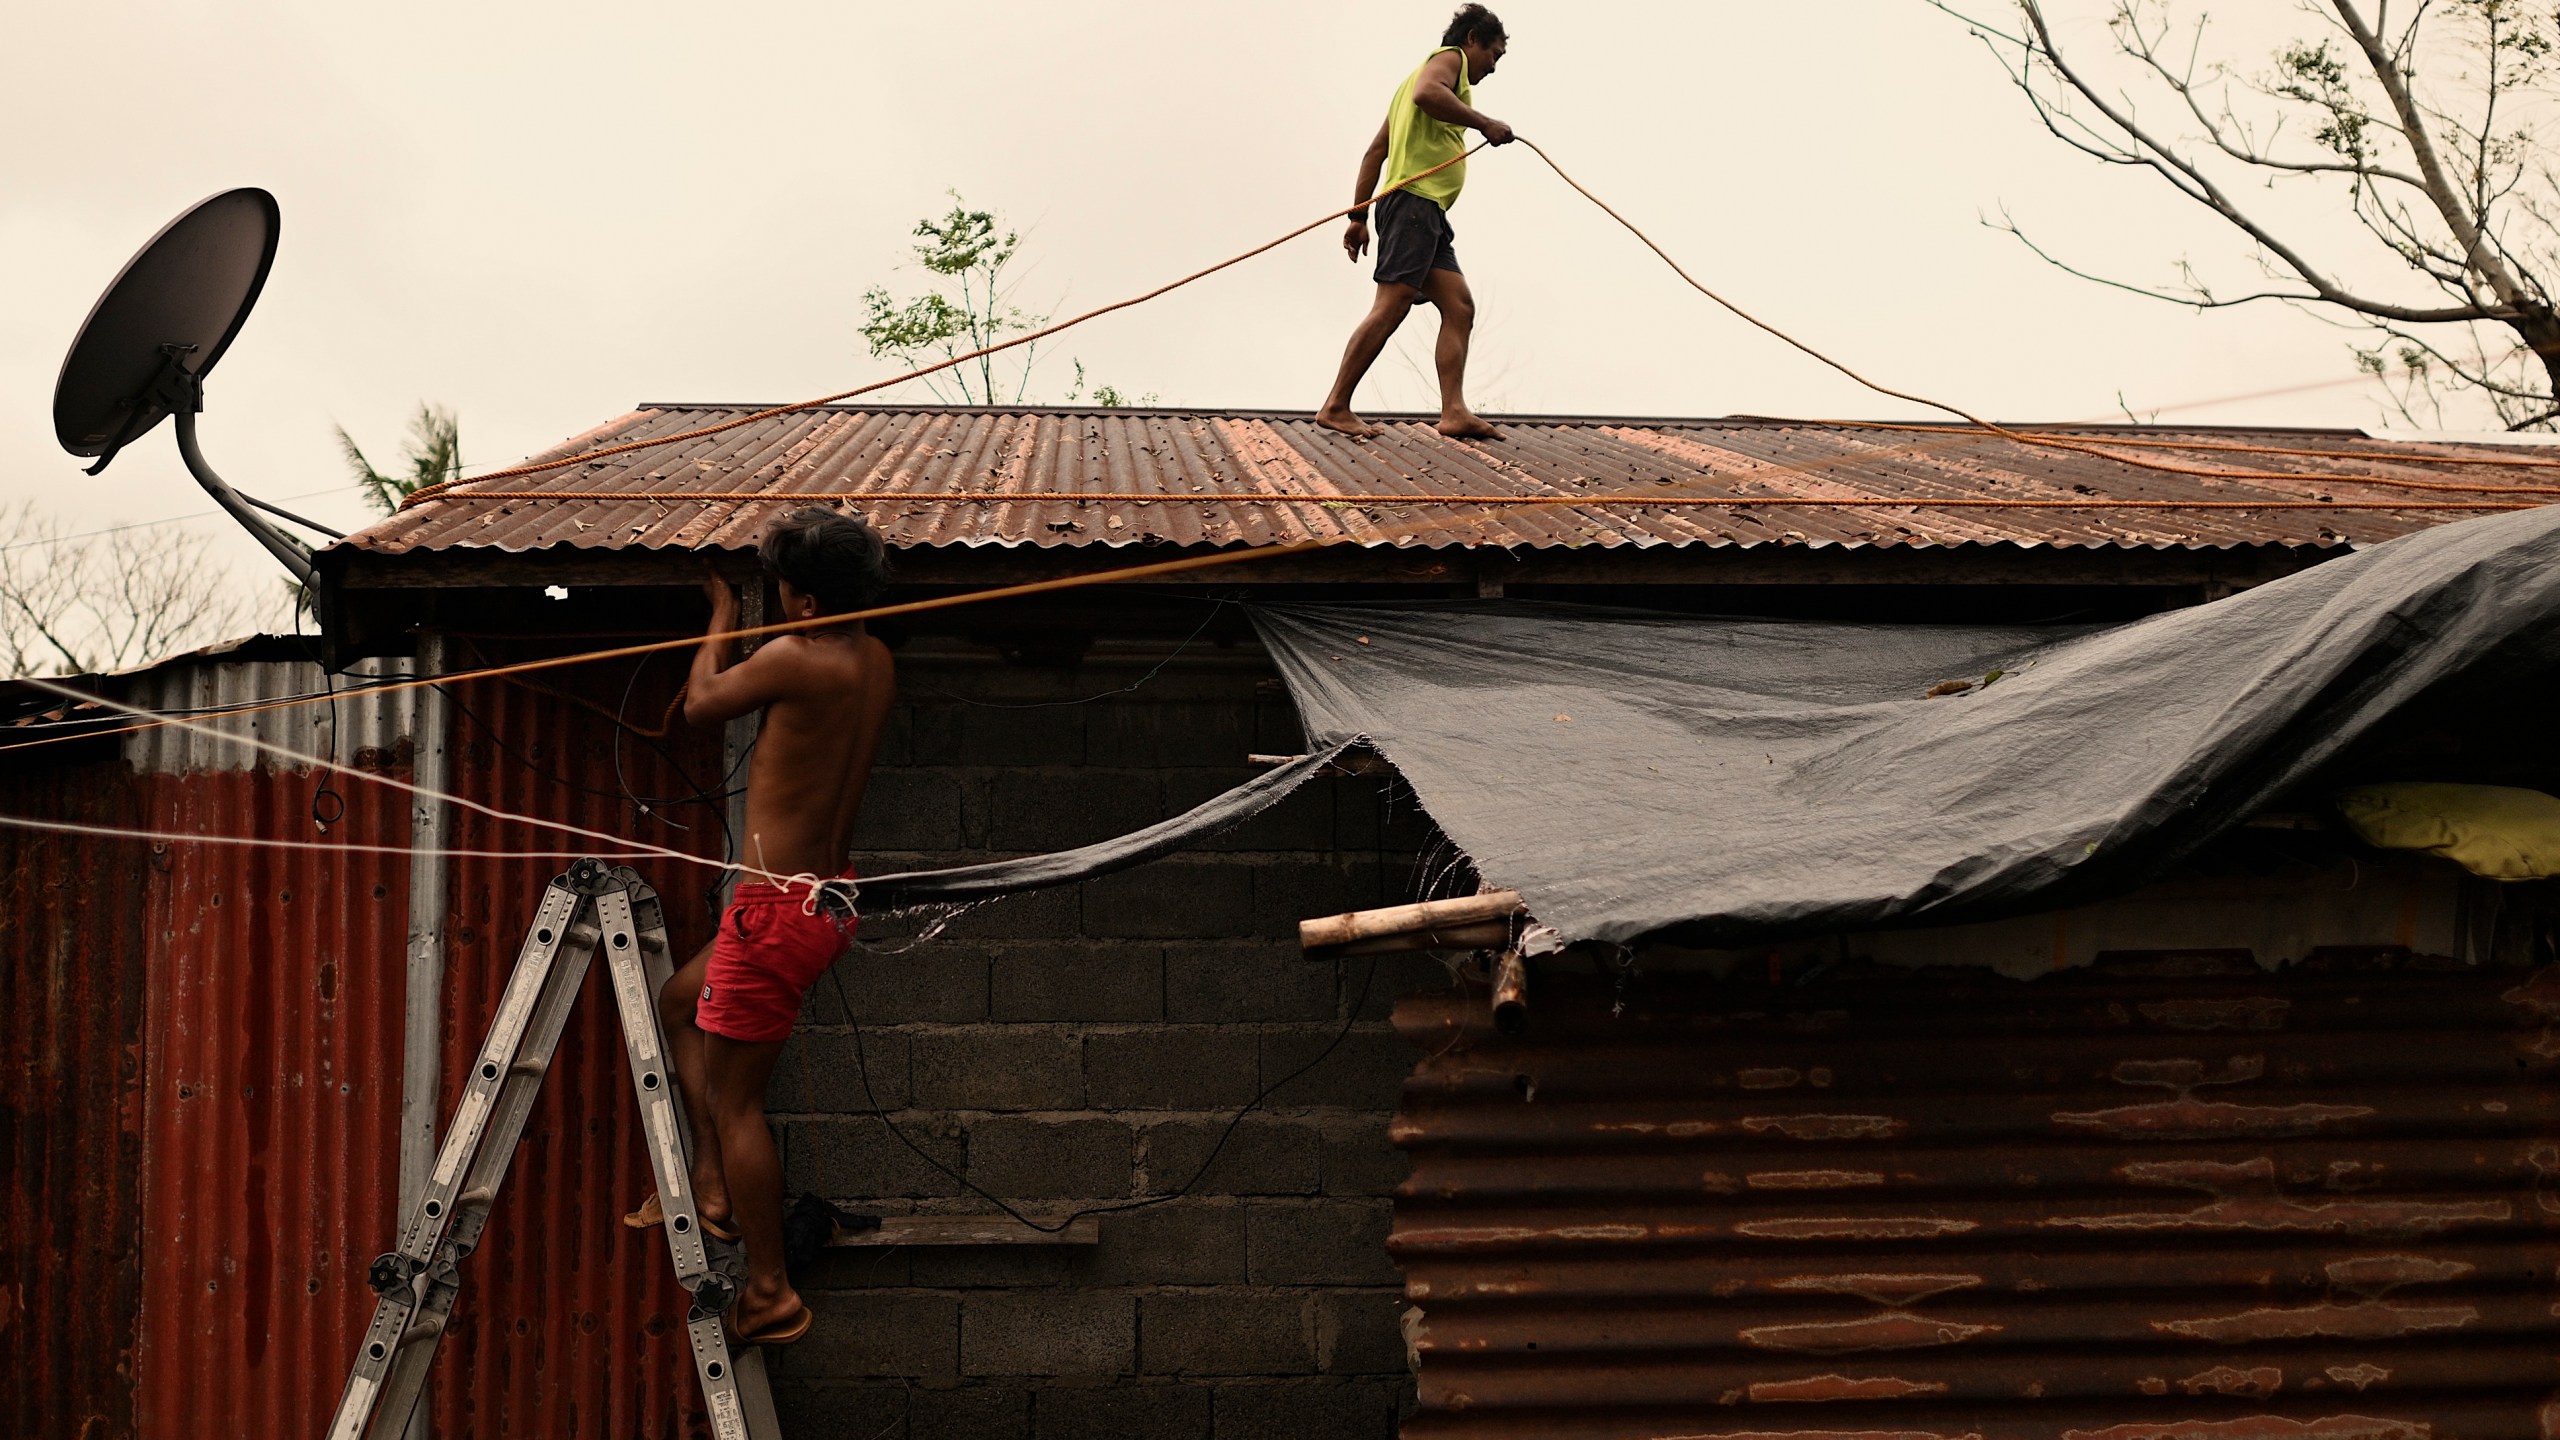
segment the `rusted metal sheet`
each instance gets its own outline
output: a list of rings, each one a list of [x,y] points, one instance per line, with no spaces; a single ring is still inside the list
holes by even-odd
[[[1509,419],[1503,445],[1465,445],[1438,436],[1423,419],[1394,420],[1377,440],[1358,443],[1286,413],[827,408],[760,421],[715,435],[501,482],[490,489],[604,494],[587,500],[470,500],[469,488],[388,519],[346,542],[362,551],[747,548],[777,509],[806,494],[1018,492],[1010,501],[888,500],[862,507],[895,546],[1241,546],[1318,539],[1400,547],[1498,546],[2011,545],[2196,548],[2266,545],[2323,548],[2377,541],[2476,512],[2442,511],[1954,509],[1930,504],[1948,498],[2348,501],[2500,498],[2359,484],[2356,476],[2495,485],[2549,483],[2550,471],[2392,461],[2410,452],[2513,457],[2494,447],[2373,442],[2354,432],[2077,427],[2075,435],[2250,443],[2355,454],[2355,459],[2181,451],[2143,452],[2190,468],[2271,472],[2283,480],[2223,480],[2144,469],[2109,457],[2000,439],[1810,421]],[[1342,502],[1340,495],[1610,496],[1907,497],[1912,508],[1514,506],[1508,509]],[[543,454],[542,460],[734,419],[743,406],[648,405]],[[653,493],[770,492],[772,501],[664,501]],[[1106,493],[1127,498],[1079,503],[1038,498],[1058,492]]]
[[[652,1185],[610,993],[598,966],[565,1033],[481,1248],[466,1265],[467,1287],[439,1356],[432,1401],[440,1434],[491,1437],[679,1437],[703,1425],[683,1329],[685,1294],[674,1284],[662,1237],[617,1223]],[[660,801],[722,787],[718,731],[678,728],[660,743],[625,735],[617,770],[612,712],[623,707],[630,665],[544,674],[539,683],[602,707],[605,714],[560,696],[501,682],[469,682],[449,688],[456,710],[450,741],[454,792],[496,807],[717,857],[723,850],[716,805],[656,804],[646,816],[622,792]],[[455,859],[450,873],[442,1113],[449,1115],[490,1020],[543,887],[565,861]],[[633,862],[661,893],[679,952],[710,938],[704,895],[713,871],[645,859]],[[583,842],[464,811],[453,816],[458,849],[578,848]],[[682,674],[682,658],[658,657],[631,688],[627,712],[635,723],[655,729]],[[358,1285],[337,1300],[353,1324],[370,1311],[372,1296]],[[506,657],[471,653],[456,662]]]
[[[1398,1195],[1390,1249],[1405,1272],[1420,1399],[1408,1436],[1683,1440],[2547,1440],[2560,1430],[2560,1097],[2560,973],[2369,961],[2232,973],[2198,960],[2172,976],[2112,966],[2024,983],[1980,972],[1867,970],[1799,985],[1642,974],[1625,986],[1541,969],[1525,1034],[1496,1033],[1483,989],[1408,997],[1395,1021],[1423,1054],[1393,1127],[1414,1168]]]
[[[373,1303],[364,1267],[394,1242],[408,857],[0,834],[0,921],[8,963],[0,966],[0,1237],[8,1246],[0,1280],[0,1429],[44,1437],[320,1434]],[[438,1434],[675,1437],[698,1427],[677,1291],[656,1237],[622,1230],[616,1217],[648,1184],[608,995],[596,982],[583,1000],[443,1349],[435,1395]],[[0,809],[173,833],[406,845],[411,830],[406,794],[172,728],[41,752],[47,763],[0,768]],[[573,699],[493,684],[457,686],[455,790],[497,806],[718,853],[717,805],[654,804],[648,816],[622,797],[610,740],[629,671],[544,676]],[[458,862],[448,872],[455,912],[443,1039],[449,1079],[477,1047],[536,896],[563,860]],[[410,759],[401,695],[268,711],[221,727],[403,777]],[[118,698],[164,710],[221,708],[321,690],[307,663],[226,654],[114,678]],[[633,793],[658,801],[721,786],[716,734],[625,739],[619,772]],[[704,877],[644,861],[682,935],[705,935]],[[470,816],[456,842],[475,849],[585,849],[579,840]],[[629,688],[632,720],[654,729],[682,666],[673,660]]]
[[[316,1435],[324,1431],[364,1320],[346,1304],[393,1225],[406,867],[400,856],[174,844],[153,847],[146,911],[151,939],[145,1050],[144,1277],[139,1419],[144,1434]],[[318,839],[310,808],[321,777],[304,770],[235,767],[150,777],[148,814],[157,831]],[[342,777],[328,782],[345,800],[336,836],[395,844],[407,833],[405,798],[383,787]]]
[[[142,1043],[145,941],[139,899],[151,858],[139,843],[0,830],[0,1176],[0,1414],[7,1432],[34,1440],[86,1440],[134,1433],[133,1377],[142,1294]],[[130,827],[139,804],[130,780],[86,766],[13,766],[0,773],[0,809]]]

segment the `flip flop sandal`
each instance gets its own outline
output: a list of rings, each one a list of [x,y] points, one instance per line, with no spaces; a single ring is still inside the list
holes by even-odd
[[[777,1318],[758,1331],[739,1331],[730,1338],[740,1344],[771,1347],[787,1346],[805,1338],[814,1324],[814,1315],[804,1300],[790,1316]]]
[[[664,1224],[666,1218],[660,1196],[654,1190],[644,1200],[638,1208],[622,1217],[621,1224],[634,1229],[654,1228]],[[697,1219],[706,1234],[731,1244],[740,1243],[740,1234],[728,1223],[697,1215]]]

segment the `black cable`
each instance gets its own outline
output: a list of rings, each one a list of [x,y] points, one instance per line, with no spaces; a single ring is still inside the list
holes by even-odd
[[[130,707],[142,716],[157,719],[218,718],[233,714],[283,708],[306,702],[316,702],[332,692],[316,691],[287,696],[243,701],[213,706],[150,709],[138,706]],[[0,722],[0,736],[52,729],[89,727],[138,717],[118,710],[87,718],[34,719],[17,722]],[[395,686],[401,682],[387,681],[378,685],[345,688],[334,692],[349,699],[361,698]],[[75,705],[81,702],[56,700],[44,708]]]
[[[1044,1234],[1060,1234],[1079,1219],[1095,1215],[1117,1213],[1169,1202],[1187,1195],[1205,1176],[1242,1122],[1272,1094],[1306,1074],[1331,1055],[1357,1024],[1377,971],[1378,956],[1371,955],[1359,993],[1349,1009],[1342,1026],[1322,1050],[1300,1067],[1266,1086],[1233,1115],[1199,1168],[1179,1188],[1164,1194],[1086,1207],[1072,1212],[1052,1224],[1035,1221],[927,1152],[890,1118],[878,1101],[869,1076],[861,1026],[834,966],[827,970],[855,1041],[857,1066],[869,1111],[903,1145],[937,1171],[1023,1225]]]
[[[499,749],[523,766],[567,788],[592,796],[624,800],[655,816],[655,809],[699,803],[713,806],[726,835],[726,818],[720,804],[738,792],[729,786],[744,761],[744,755],[723,774],[717,792],[703,787],[688,773],[661,736],[653,736],[629,724],[626,714],[619,709],[612,718],[616,726],[615,759],[618,785],[620,781],[619,735],[625,731],[642,738],[691,793],[680,796],[637,796],[626,785],[613,792],[582,785],[549,772],[507,745],[499,729],[472,712],[446,685],[435,686],[492,739]],[[624,700],[627,707],[630,689],[627,685]]]
[[[643,656],[635,665],[616,708],[615,725],[609,744],[609,751],[616,783],[628,803],[641,815],[654,815],[651,803],[634,793],[629,785],[623,769],[621,750],[624,734],[631,729],[627,717],[628,705],[637,681],[653,657]],[[679,780],[692,784],[689,777],[667,757]],[[665,817],[659,817],[675,828],[689,833],[691,829]]]
[[[452,685],[434,682],[431,687],[447,698],[458,710],[487,736],[495,747],[509,758],[537,775],[565,788],[594,797],[619,800],[627,798],[626,792],[607,790],[585,785],[567,778],[527,757],[507,742],[501,729],[479,715],[460,699]],[[651,802],[660,806],[699,803],[717,805],[737,792],[725,789],[717,792],[701,791],[689,796],[660,798]],[[690,779],[679,772],[678,778],[691,784]]]
[[[316,668],[320,668],[330,710],[327,764],[334,768],[339,762],[339,737],[342,720],[339,707],[337,677],[328,670],[321,650],[303,630],[304,615],[312,609],[310,583],[306,579],[297,588],[293,609],[294,636]],[[346,799],[329,781],[336,771],[324,769],[316,780],[309,807],[309,815],[316,828],[324,833],[334,824],[345,818]]]
[[[310,816],[316,827],[325,833],[329,827],[343,819],[346,813],[346,802],[343,794],[336,790],[327,778],[337,772],[325,769],[314,790],[310,805]],[[333,676],[330,681],[330,709],[328,763],[332,768],[338,764],[341,716]]]
[[[710,796],[657,738],[644,735],[680,781],[694,789],[692,800],[674,803],[704,802],[711,813],[721,835],[722,857],[734,870],[741,858],[737,839],[729,823],[727,800],[739,792],[729,786],[754,750],[753,742],[743,748],[721,777],[719,795]],[[654,656],[643,656],[632,670],[614,715],[616,728],[609,746],[617,785],[626,801],[642,815],[653,815],[680,830],[691,831],[652,809],[653,802],[633,793],[623,771],[621,749],[623,733],[643,734],[630,725],[626,714],[636,683]],[[716,923],[723,910],[725,878],[714,878],[703,891],[704,906]]]

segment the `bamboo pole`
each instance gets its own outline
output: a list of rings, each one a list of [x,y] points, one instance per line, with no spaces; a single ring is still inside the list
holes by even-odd
[[[1508,939],[1508,919],[1522,910],[1520,894],[1506,890],[1479,895],[1353,912],[1301,921],[1300,931],[1302,947],[1309,950],[1333,950],[1362,942],[1421,934],[1442,936],[1441,943],[1406,945],[1398,948],[1478,948],[1474,945],[1457,943],[1456,936],[1463,930],[1469,939],[1492,928],[1504,931],[1491,942],[1497,946]]]
[[[1320,958],[1355,957],[1377,954],[1438,950],[1496,950],[1512,942],[1512,930],[1509,921],[1485,921],[1399,933],[1357,941],[1337,947],[1320,947],[1307,952]]]
[[[1528,976],[1524,958],[1517,949],[1505,949],[1495,963],[1491,1000],[1492,1017],[1498,1031],[1507,1036],[1516,1036],[1524,1030],[1528,1020]]]

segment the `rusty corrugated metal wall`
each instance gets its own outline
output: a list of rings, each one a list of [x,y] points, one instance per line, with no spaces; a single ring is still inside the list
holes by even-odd
[[[116,1436],[317,1435],[327,1424],[373,1303],[363,1270],[395,1237],[409,858],[71,838],[0,830],[0,1045],[1,1241],[7,1246],[0,1281],[0,1433],[66,1440]],[[648,1184],[608,997],[593,976],[445,1340],[434,1393],[438,1435],[668,1437],[689,1433],[697,1403],[663,1244],[615,1223]],[[345,807],[324,838],[402,846],[410,836],[408,796],[172,728],[76,745],[0,771],[0,806],[10,813],[195,834],[318,840],[313,797],[325,782]],[[674,812],[691,832],[637,817],[614,782],[609,711],[623,699],[623,674],[546,680],[606,711],[508,686],[456,686],[453,790],[501,807],[716,853],[721,832],[701,807]],[[450,862],[444,1070],[447,1114],[542,887],[564,861]],[[275,710],[223,726],[407,778],[408,696]],[[321,688],[316,668],[292,662],[188,661],[121,682],[131,703],[176,710],[283,697]],[[625,747],[620,770],[635,792],[661,797],[719,783],[717,734]],[[664,889],[680,945],[707,933],[701,875],[643,863]],[[453,832],[459,847],[576,849],[579,842],[469,816]],[[632,695],[633,717],[655,723],[673,676]]]
[[[0,1336],[0,1423],[26,1440],[91,1440],[134,1433],[133,1375],[142,1298],[141,1079],[145,947],[140,906],[101,884],[102,876],[139,880],[152,857],[136,842],[0,830],[0,1070]],[[0,806],[12,813],[53,815],[94,824],[131,826],[140,814],[136,788],[83,766],[0,773]]]
[[[339,1297],[364,1290],[365,1263],[387,1245],[394,1209],[407,886],[404,857],[170,844],[155,855],[145,910],[151,943],[145,1059],[144,1268],[140,1432],[314,1436],[324,1432],[365,1323]],[[317,836],[308,811],[320,778],[306,771],[204,770],[154,777],[151,828],[186,833]],[[337,835],[403,843],[409,807],[396,791],[343,778],[331,782],[347,804]]]
[[[1391,1247],[1406,1276],[1421,1401],[1408,1436],[1651,1440],[2547,1440],[2560,1430],[2560,1101],[2560,973],[2402,966],[2227,974],[2087,972],[2022,983],[1980,973],[1870,971],[1799,986],[1644,975],[1618,995],[1608,982],[1541,972],[1522,1039],[1492,1032],[1482,990],[1407,998],[1396,1022],[1423,1054],[1395,1126],[1415,1168],[1398,1198]]]
[[[469,1263],[463,1300],[440,1354],[432,1404],[441,1436],[675,1438],[699,1427],[699,1400],[682,1326],[685,1304],[658,1232],[632,1232],[617,1220],[652,1187],[612,1000],[599,965],[589,976],[480,1249]],[[722,853],[720,821],[700,804],[639,816],[617,790],[611,719],[551,694],[489,681],[451,687],[461,708],[453,728],[451,789],[496,807],[700,853]],[[487,1028],[542,890],[564,862],[457,859],[450,870],[442,1110],[448,1117]],[[659,798],[722,788],[719,732],[677,727],[660,748],[626,736],[619,775],[637,794]],[[643,859],[636,865],[661,892],[679,961],[710,935],[704,892],[713,872]],[[464,811],[454,818],[456,849],[578,846]],[[682,655],[646,667],[626,708],[636,723],[655,727],[683,670]],[[622,709],[628,663],[609,674],[551,672],[540,683]]]

